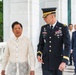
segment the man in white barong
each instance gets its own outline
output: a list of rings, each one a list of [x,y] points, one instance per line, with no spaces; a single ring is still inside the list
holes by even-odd
[[[28,69],[30,68],[30,74],[29,72],[30,75],[34,75],[34,63],[35,65],[34,51],[32,45],[32,44],[29,40],[29,39],[23,36],[22,35],[23,28],[22,24],[16,21],[12,24],[12,30],[14,34],[14,37],[9,39],[9,40],[6,45],[3,58],[2,61],[2,68],[1,75],[5,75],[5,70],[7,65],[8,65],[7,70],[7,71],[6,75],[28,75]],[[30,64],[28,64],[28,57],[29,55]]]

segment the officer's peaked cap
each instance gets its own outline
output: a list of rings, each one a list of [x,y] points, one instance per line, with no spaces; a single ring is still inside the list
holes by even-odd
[[[51,14],[55,14],[56,12],[56,7],[52,7],[54,8],[42,8],[43,13],[43,17],[44,19],[47,15]]]

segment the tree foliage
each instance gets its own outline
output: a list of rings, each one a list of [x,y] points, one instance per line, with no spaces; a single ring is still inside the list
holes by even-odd
[[[3,3],[4,2],[0,1],[0,42],[3,41]]]

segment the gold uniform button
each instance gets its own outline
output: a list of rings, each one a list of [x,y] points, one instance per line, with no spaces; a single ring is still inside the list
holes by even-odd
[[[51,50],[48,51],[51,52]]]

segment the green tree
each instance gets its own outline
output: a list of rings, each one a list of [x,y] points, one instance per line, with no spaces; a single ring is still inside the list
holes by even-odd
[[[4,2],[0,1],[0,42],[4,41],[3,40],[3,3]]]

